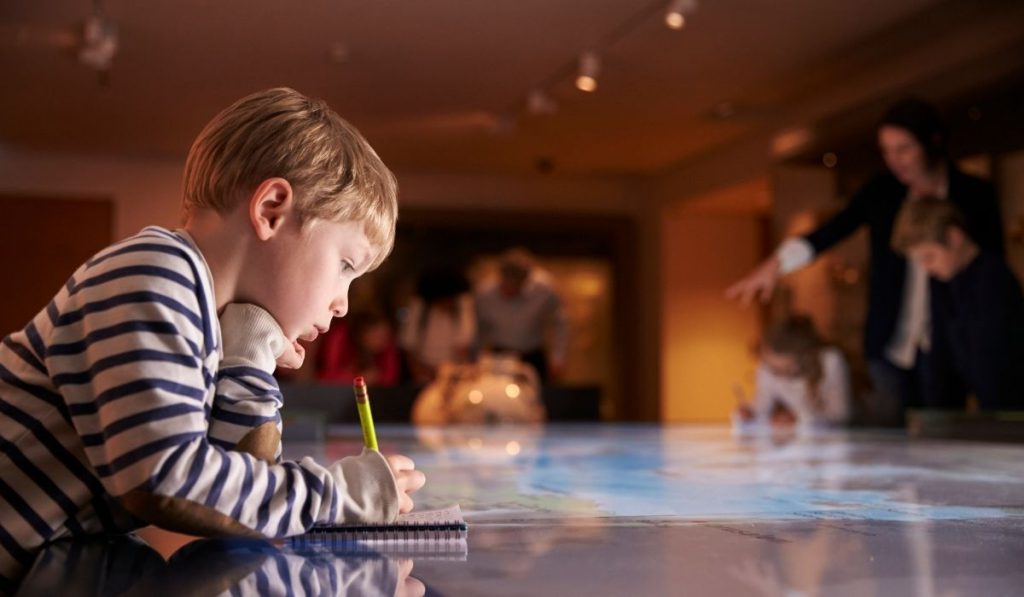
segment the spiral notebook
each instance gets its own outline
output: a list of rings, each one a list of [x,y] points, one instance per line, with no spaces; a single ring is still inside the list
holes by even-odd
[[[457,504],[443,509],[414,512],[400,516],[394,523],[370,525],[366,524],[316,525],[308,533],[287,539],[288,546],[297,553],[372,554],[399,555],[408,557],[441,556],[465,557],[467,549],[468,526],[463,517],[461,507]]]

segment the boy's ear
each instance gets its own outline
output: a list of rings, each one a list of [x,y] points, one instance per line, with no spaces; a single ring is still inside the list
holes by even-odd
[[[255,190],[249,200],[249,215],[254,230],[260,240],[268,240],[281,230],[285,222],[294,215],[294,196],[292,187],[288,181],[279,177],[265,179]]]

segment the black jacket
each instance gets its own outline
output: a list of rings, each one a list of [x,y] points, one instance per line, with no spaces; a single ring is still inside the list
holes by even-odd
[[[1024,407],[1024,307],[1024,299],[1019,282],[1002,257],[982,253],[949,282],[945,299],[940,301],[940,318],[934,321],[935,328],[944,325],[956,369],[966,386],[977,398],[983,410],[1018,410]],[[949,404],[954,408],[963,406],[956,404]]]
[[[891,174],[887,173],[875,177],[858,190],[845,208],[805,237],[819,255],[850,235],[863,225],[868,225],[870,234],[870,260],[868,309],[864,340],[865,357],[871,359],[884,357],[886,348],[895,332],[903,301],[904,285],[907,266],[905,258],[892,249],[891,240],[895,219],[908,194],[908,189]],[[1000,257],[1005,254],[1003,228],[998,204],[992,185],[985,181],[950,167],[948,197],[964,214],[968,234],[985,250]],[[933,322],[936,315],[933,308]]]

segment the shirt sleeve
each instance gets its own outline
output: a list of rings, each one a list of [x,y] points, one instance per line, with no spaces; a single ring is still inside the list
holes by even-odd
[[[375,452],[345,459],[325,468],[308,457],[300,461],[269,464],[246,453],[227,450],[209,440],[207,410],[215,373],[206,369],[204,355],[215,348],[212,316],[202,298],[208,291],[194,261],[169,245],[157,250],[127,248],[80,268],[48,311],[52,326],[46,364],[67,405],[67,416],[83,442],[85,457],[108,493],[116,497],[138,489],[160,496],[181,498],[218,511],[267,536],[284,536],[303,532],[316,522],[394,520],[398,509],[397,486],[385,459]]]
[[[268,312],[254,305],[228,304],[220,317],[223,356],[216,377],[216,386],[208,436],[211,442],[225,449],[233,449],[248,432],[269,422],[274,423],[280,434],[281,428],[280,408],[283,404],[283,398],[277,381],[272,375],[276,365],[275,360],[284,350],[288,342],[278,324]],[[279,441],[274,459],[280,460],[281,446]]]
[[[812,262],[815,256],[815,252],[813,246],[804,238],[798,237],[788,239],[781,244],[776,253],[780,265],[779,270],[781,275],[785,275],[803,268]]]
[[[823,223],[816,229],[803,237],[811,246],[815,255],[819,255],[851,235],[861,226],[867,223],[870,215],[869,204],[872,200],[878,201],[886,198],[879,196],[886,192],[881,178],[876,178],[859,189],[844,208]]]

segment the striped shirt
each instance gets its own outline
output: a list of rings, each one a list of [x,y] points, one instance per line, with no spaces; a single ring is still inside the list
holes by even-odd
[[[219,538],[194,541],[176,551],[170,564],[154,549],[137,538],[122,536],[103,541],[58,541],[42,551],[31,575],[24,580],[20,591],[30,595],[61,594],[68,579],[74,579],[75,594],[86,595],[218,595],[222,597],[272,596],[313,597],[332,595],[367,597],[393,597],[400,583],[404,584],[409,571],[398,559],[379,554],[369,546],[319,544],[301,553],[253,539]],[[446,551],[446,544],[428,544],[415,546],[411,544],[400,554],[433,559],[464,559],[460,552]],[[324,550],[341,550],[340,558]]]
[[[250,430],[272,420],[280,424],[281,392],[271,373],[241,359],[224,359],[211,275],[201,254],[186,234],[151,227],[104,250],[81,266],[52,300],[24,329],[6,337],[0,346],[0,592],[10,592],[44,543],[63,537],[126,532],[145,524],[125,512],[116,496],[138,489],[160,496],[182,498],[216,510],[269,537],[298,534],[315,523],[357,519],[367,512],[351,502],[359,480],[342,460],[327,469],[308,458],[295,462],[268,463],[232,448]],[[364,503],[389,491],[378,478],[362,490]],[[358,473],[390,476],[382,457],[376,454],[373,466]],[[379,503],[370,517],[381,517]]]

